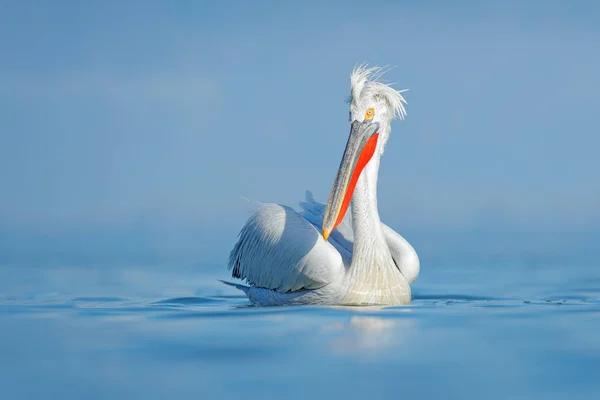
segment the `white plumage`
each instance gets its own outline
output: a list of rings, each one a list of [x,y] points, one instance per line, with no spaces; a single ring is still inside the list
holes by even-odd
[[[233,277],[245,279],[254,286],[286,292],[308,289],[318,289],[343,276],[344,266],[340,253],[329,243],[325,241],[316,228],[290,207],[274,204],[262,204],[250,218],[240,233],[239,240],[231,254],[230,265],[233,269]]]
[[[299,213],[289,207],[276,204],[260,204],[240,232],[238,241],[231,252],[228,265],[234,278],[244,279],[250,286],[228,283],[244,291],[255,305],[311,304],[342,304],[365,305],[409,304],[410,300],[410,285],[417,278],[420,267],[417,253],[405,239],[379,220],[376,197],[377,176],[380,157],[391,130],[390,123],[393,118],[403,119],[406,113],[403,105],[405,101],[400,92],[376,80],[382,69],[361,66],[354,69],[351,76],[350,116],[353,126],[342,164],[327,205],[315,201],[309,191]],[[343,198],[351,199],[351,212],[346,213],[347,204],[334,200]],[[369,156],[367,140],[375,146]],[[355,189],[350,183],[354,179]]]

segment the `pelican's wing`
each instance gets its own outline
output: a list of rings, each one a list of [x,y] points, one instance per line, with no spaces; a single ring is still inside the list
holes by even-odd
[[[316,289],[342,277],[345,270],[341,255],[331,244],[325,241],[320,233],[312,224],[291,208],[275,204],[260,204],[257,211],[252,215],[240,232],[238,241],[230,254],[228,265],[233,277],[246,280],[250,285],[285,292],[295,291],[303,289]]]

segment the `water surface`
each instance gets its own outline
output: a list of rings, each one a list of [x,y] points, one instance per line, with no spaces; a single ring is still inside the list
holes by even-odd
[[[464,263],[437,262],[427,266],[415,285],[413,304],[407,307],[365,308],[323,307],[251,307],[241,293],[216,281],[228,277],[222,265],[127,264],[34,266],[5,263],[0,269],[0,386],[6,399],[53,398],[115,399],[120,398],[215,398],[398,398],[403,397],[480,399],[523,398],[598,398],[600,387],[600,275],[593,261],[570,264],[560,261],[522,258],[512,260]]]

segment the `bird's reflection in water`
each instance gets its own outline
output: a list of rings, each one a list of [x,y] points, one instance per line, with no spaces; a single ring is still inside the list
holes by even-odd
[[[332,351],[336,353],[347,354],[362,354],[373,356],[382,353],[388,349],[402,345],[412,334],[416,328],[416,320],[405,318],[397,318],[381,317],[370,315],[351,315],[347,323],[338,322],[331,327],[331,329],[340,333],[332,338],[329,346]]]

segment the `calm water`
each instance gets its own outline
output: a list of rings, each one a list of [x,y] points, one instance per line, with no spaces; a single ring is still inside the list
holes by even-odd
[[[178,398],[339,398],[399,398],[406,395],[427,398],[521,398],[561,398],[598,399],[600,395],[600,276],[598,263],[591,257],[573,260],[568,256],[514,255],[510,257],[477,257],[467,262],[447,260],[442,256],[425,260],[419,281],[414,288],[414,303],[409,307],[367,308],[298,307],[280,308],[253,308],[239,292],[215,281],[228,276],[221,265],[133,262],[105,262],[86,265],[5,262],[0,268],[0,385],[3,399],[48,398],[116,399],[121,398],[173,399]]]

